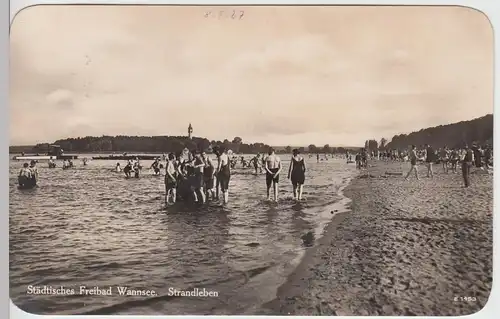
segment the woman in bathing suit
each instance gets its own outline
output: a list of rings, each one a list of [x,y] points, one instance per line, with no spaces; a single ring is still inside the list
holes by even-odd
[[[225,149],[220,149],[216,147],[214,151],[218,158],[217,178],[221,190],[223,194],[223,201],[226,205],[228,201],[228,190],[230,178],[230,162],[229,157]]]
[[[300,154],[299,149],[294,149],[293,152],[293,156],[292,156],[288,174],[288,178],[291,179],[292,184],[293,188],[293,196],[295,200],[301,200],[302,198],[303,185],[305,181],[305,171],[306,171],[304,159]]]

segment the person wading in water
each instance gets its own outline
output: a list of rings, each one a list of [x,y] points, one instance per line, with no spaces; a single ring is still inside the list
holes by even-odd
[[[299,149],[294,149],[293,152],[293,156],[292,156],[288,173],[288,178],[291,179],[292,184],[293,188],[293,196],[295,200],[301,200],[302,198],[303,187],[305,180],[305,172],[306,170],[304,158],[300,154]]]
[[[194,154],[193,166],[194,170],[194,177],[193,182],[194,196],[198,203],[203,204],[206,202],[206,198],[204,190],[204,170],[205,164],[206,166],[200,151],[195,151]]]
[[[24,163],[18,175],[18,183],[20,188],[30,188],[32,185],[32,172],[29,167],[29,163]]]
[[[177,198],[177,191],[176,193],[177,185],[177,168],[175,155],[171,152],[168,156],[168,160],[166,164],[165,185],[166,192],[165,203],[168,204],[170,199],[172,200],[172,203],[175,203]]]
[[[216,154],[218,159],[218,163],[216,171],[217,180],[220,188],[223,194],[223,203],[226,204],[228,203],[229,194],[228,193],[229,183],[231,174],[230,169],[230,160],[227,152],[224,148],[220,148],[216,146],[214,149],[214,153]],[[216,197],[218,198],[219,189],[217,187],[216,192]]]
[[[267,199],[270,200],[270,189],[273,185],[274,193],[274,201],[278,201],[279,181],[279,175],[281,171],[282,167],[281,161],[279,157],[275,154],[275,150],[272,148],[270,148],[265,163],[266,177],[267,195]]]
[[[210,157],[207,156],[206,152],[202,152],[202,158],[205,164],[204,171],[204,180],[206,196],[206,200],[213,200],[214,198],[214,194],[213,190],[214,186],[214,180],[215,168],[210,158]]]

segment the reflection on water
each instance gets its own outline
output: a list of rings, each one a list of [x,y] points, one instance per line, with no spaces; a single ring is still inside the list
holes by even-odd
[[[252,309],[274,297],[275,291],[298,262],[304,251],[303,235],[309,232],[318,234],[331,217],[332,206],[342,198],[337,193],[354,173],[354,167],[340,160],[309,162],[303,203],[296,203],[290,199],[292,189],[283,170],[279,203],[265,202],[265,175],[254,176],[250,170],[236,169],[231,179],[229,205],[222,207],[215,203],[204,207],[178,206],[166,208],[163,203],[163,177],[155,177],[146,169],[140,179],[125,179],[123,174],[111,172],[114,161],[93,161],[85,167],[78,163],[76,168],[70,170],[48,169],[46,163],[40,163],[40,186],[32,190],[17,190],[17,173],[23,162],[10,162],[10,294],[15,304],[25,311],[40,314],[77,314],[86,313],[109,314],[236,314],[251,313]],[[127,286],[136,289],[154,289],[159,295],[155,297],[93,296],[71,295],[30,295],[26,293],[28,285],[76,288],[82,285],[89,287]],[[170,287],[178,289],[205,288],[219,292],[219,298],[173,298],[167,294]],[[289,162],[284,162],[286,170]]]

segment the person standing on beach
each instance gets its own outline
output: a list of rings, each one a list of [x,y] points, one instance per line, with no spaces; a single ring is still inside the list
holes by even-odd
[[[492,157],[492,151],[490,145],[486,145],[485,152],[484,151],[484,156],[485,168],[488,169],[490,168],[491,161]]]
[[[482,166],[482,158],[483,152],[480,146],[476,145],[473,145],[472,149],[474,156],[474,163],[476,168],[483,169]]]
[[[272,148],[270,148],[265,163],[266,177],[267,195],[267,199],[270,200],[270,189],[273,185],[274,195],[274,201],[278,201],[279,181],[279,173],[281,172],[282,166],[280,158],[275,154],[275,150]],[[319,153],[318,156],[319,159]]]
[[[429,178],[433,178],[433,164],[435,161],[435,152],[433,148],[428,144],[426,146],[426,150],[425,155],[426,159],[425,160],[427,164],[427,177]]]
[[[357,153],[355,156],[355,160],[356,168],[357,169],[361,170],[362,163],[361,158],[361,153]]]
[[[416,146],[414,145],[411,146],[411,152],[410,150],[409,156],[411,167],[405,178],[407,181],[410,175],[413,171],[415,172],[415,176],[418,181],[419,179],[417,165],[417,159]]]
[[[448,171],[449,157],[450,153],[446,145],[444,148],[440,150],[440,161],[441,161],[444,173],[448,173]]]
[[[465,155],[462,162],[462,172],[464,183],[464,187],[467,188],[470,186],[470,169],[474,160],[474,158],[473,151],[467,146],[469,145],[465,145]]]
[[[302,199],[303,185],[305,181],[305,172],[306,170],[304,158],[300,154],[299,149],[295,149],[291,152],[293,152],[293,156],[292,156],[288,173],[288,179],[291,179],[292,184],[293,188],[293,198],[300,201]]]
[[[451,168],[453,173],[457,173],[457,164],[460,158],[458,150],[455,148],[454,148],[451,153],[450,156]]]

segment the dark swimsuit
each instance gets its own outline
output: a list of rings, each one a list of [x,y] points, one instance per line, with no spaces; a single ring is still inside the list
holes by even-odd
[[[221,190],[226,191],[224,190],[228,190],[229,183],[230,179],[230,170],[229,163],[227,163],[223,166],[222,166],[217,176]]]
[[[269,188],[272,184],[273,183],[279,183],[279,173],[276,177],[274,176],[279,170],[279,168],[268,169],[273,174],[269,174],[269,172],[266,172],[266,184]]]
[[[156,162],[154,163],[153,163],[152,167],[154,171],[154,173],[158,175],[160,172],[159,164],[160,163]]]
[[[411,157],[411,160],[410,161],[412,166],[415,166],[417,164],[417,160],[416,157]]]
[[[477,149],[476,149],[473,151],[474,155],[475,166],[478,168],[482,167],[481,152]]]
[[[303,157],[302,159],[298,161],[293,158],[292,157],[293,166],[291,174],[291,181],[293,185],[293,186],[302,185],[304,184],[305,180],[305,168],[304,161]]]
[[[131,164],[127,164],[124,168],[123,170],[126,175],[128,176],[130,173],[132,169],[132,168]]]
[[[426,161],[427,163],[431,163],[435,162],[435,157],[434,159],[435,155],[434,150],[431,148],[427,148],[426,153]]]
[[[203,187],[204,183],[204,172],[205,171],[201,172],[198,167],[194,173],[193,183],[193,187],[196,189],[199,189]],[[194,164],[196,165],[200,165],[203,164],[203,161],[199,159],[196,159]]]
[[[214,176],[213,178],[214,167],[211,165],[206,165],[204,169],[204,181],[206,189],[213,189],[214,185]]]

